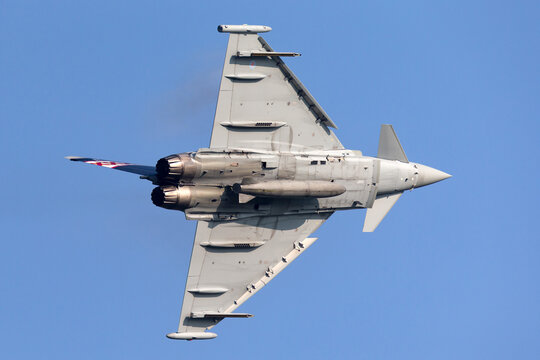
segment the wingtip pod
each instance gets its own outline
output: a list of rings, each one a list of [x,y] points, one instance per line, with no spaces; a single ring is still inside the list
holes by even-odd
[[[212,339],[217,337],[217,334],[210,332],[183,332],[185,333],[173,332],[175,333],[170,333],[166,335],[168,339],[179,340],[203,340]]]
[[[260,25],[249,25],[246,24],[242,25],[219,25],[217,28],[218,32],[237,33],[259,33],[268,32],[272,30],[272,28],[268,26]]]

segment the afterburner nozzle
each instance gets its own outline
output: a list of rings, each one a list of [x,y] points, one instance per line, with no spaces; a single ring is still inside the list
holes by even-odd
[[[432,184],[443,180],[453,176],[442,171],[420,164],[415,164],[418,172],[418,178],[416,182],[415,188],[416,188]]]
[[[180,180],[189,180],[200,175],[201,165],[198,161],[194,160],[189,153],[182,153],[178,154],[174,154],[158,160],[155,168],[158,178],[161,183],[178,184]]]
[[[178,188],[174,186],[160,186],[153,189],[151,196],[152,201],[156,206],[165,208],[170,209],[174,208],[177,204],[179,199],[178,198]]]

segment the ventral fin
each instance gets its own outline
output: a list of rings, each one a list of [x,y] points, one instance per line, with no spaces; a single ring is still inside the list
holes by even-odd
[[[239,198],[239,203],[243,204],[248,202],[255,198],[256,197],[251,195],[240,193],[238,194]]]

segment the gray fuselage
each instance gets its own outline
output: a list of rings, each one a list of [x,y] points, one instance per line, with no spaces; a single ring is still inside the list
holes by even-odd
[[[173,180],[169,186],[172,196],[171,200],[166,208],[184,211],[187,219],[202,220],[218,219],[225,220],[251,216],[311,212],[331,212],[337,210],[360,208],[370,208],[377,197],[412,189],[426,184],[422,173],[434,169],[418,164],[363,156],[360,151],[350,150],[332,150],[301,153],[271,153],[240,151],[201,149],[194,153],[182,154],[182,168],[190,168],[188,176],[180,176],[176,184]],[[315,184],[320,188],[333,188],[341,186],[344,190],[339,195],[322,197],[308,191],[294,195],[286,195],[288,190],[306,187],[311,184]],[[246,199],[236,190],[240,184],[254,184],[261,188],[279,188],[283,191],[257,196],[250,196]]]

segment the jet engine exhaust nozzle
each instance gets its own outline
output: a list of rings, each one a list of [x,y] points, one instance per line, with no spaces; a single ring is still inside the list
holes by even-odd
[[[172,155],[164,158],[159,159],[156,165],[156,171],[159,178],[168,181],[177,181],[181,178],[184,173],[184,163],[179,155]]]
[[[179,154],[175,154],[162,158],[158,160],[155,167],[159,180],[165,183],[178,184],[181,179],[185,179],[189,180],[199,175],[201,168],[201,164],[195,160],[187,153],[183,153]]]
[[[183,211],[189,208],[197,207],[202,208],[214,208],[220,205],[224,190],[224,188],[209,186],[186,186],[162,185],[153,189],[151,196],[152,201],[156,206],[168,209],[179,210]]]
[[[171,186],[161,186],[153,189],[151,196],[152,201],[156,206],[170,209],[175,208],[178,201],[178,191],[177,187]]]

